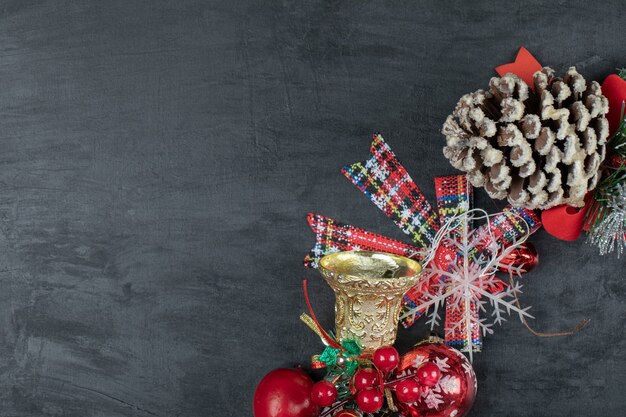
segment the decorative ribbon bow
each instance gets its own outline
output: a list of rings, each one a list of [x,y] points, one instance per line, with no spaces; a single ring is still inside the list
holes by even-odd
[[[342,169],[343,174],[355,185],[403,231],[414,241],[412,245],[316,214],[308,214],[308,221],[316,237],[316,243],[304,261],[305,267],[316,268],[322,256],[333,252],[351,250],[380,251],[420,259],[425,250],[434,244],[438,230],[450,219],[470,210],[473,202],[472,189],[463,175],[435,177],[438,215],[433,209],[401,163],[380,135],[374,135],[371,147],[371,156],[365,161],[353,164]],[[480,239],[479,246],[487,247],[491,244],[485,240],[487,236],[498,244],[500,248],[505,248],[524,236],[537,230],[541,225],[534,211],[521,208],[508,207],[471,234],[474,239]],[[476,324],[469,333],[454,325],[469,310],[473,318],[472,323],[479,323],[478,312],[480,306],[472,300],[469,305],[446,303],[445,342],[462,350],[479,351],[482,345],[480,329]],[[408,328],[424,311],[415,312],[416,307],[425,303],[424,295],[428,292],[418,285],[406,294],[403,301],[404,311],[402,322]],[[447,270],[457,258],[455,250],[444,244],[438,244],[433,262],[439,270]],[[499,293],[507,285],[493,278],[487,291]],[[436,276],[423,285],[440,287],[445,278]]]

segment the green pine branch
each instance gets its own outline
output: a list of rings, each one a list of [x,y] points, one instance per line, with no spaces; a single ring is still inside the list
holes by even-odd
[[[590,233],[609,213],[608,204],[612,197],[618,191],[617,187],[621,184],[626,184],[626,165],[623,164],[616,168],[605,166],[605,175],[594,191],[593,200],[585,216],[585,223]],[[620,116],[621,122],[614,135],[607,143],[607,154],[617,156],[621,158],[626,158],[626,117],[625,113],[626,103],[623,101]],[[621,78],[626,79],[626,68],[623,68],[618,70]]]
[[[613,153],[613,154],[617,155],[622,158],[626,157],[626,118],[624,113],[626,104],[626,102],[623,101],[621,111],[621,122],[614,135],[612,139],[608,142],[609,154]]]
[[[614,170],[605,178],[600,182],[594,191],[593,201],[585,217],[585,222],[588,226],[588,231],[591,232],[605,217],[609,212],[608,205],[613,195],[615,195],[618,190],[618,185],[626,183],[626,166],[622,165]]]

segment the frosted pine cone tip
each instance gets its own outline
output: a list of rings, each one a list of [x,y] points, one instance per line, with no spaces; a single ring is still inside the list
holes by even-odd
[[[490,79],[488,91],[481,90],[461,96],[454,111],[445,121],[442,131],[446,138],[446,145],[443,149],[444,155],[454,167],[466,172],[472,185],[484,188],[493,199],[507,199],[514,206],[535,209],[545,209],[562,204],[580,207],[587,192],[595,188],[599,175],[599,168],[605,156],[605,146],[608,135],[608,123],[605,116],[608,111],[608,101],[602,94],[600,86],[596,81],[588,82],[572,66],[561,79],[555,76],[551,68],[545,67],[533,75],[534,90],[512,73]]]

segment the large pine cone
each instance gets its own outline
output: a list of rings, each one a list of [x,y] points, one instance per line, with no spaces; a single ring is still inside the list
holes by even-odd
[[[556,77],[552,69],[545,67],[534,74],[534,92],[520,78],[511,73],[490,79],[489,91],[480,90],[463,96],[459,101],[452,115],[447,118],[442,131],[446,138],[444,153],[454,167],[467,172],[470,182],[477,187],[483,186],[492,198],[501,199],[507,197],[511,205],[542,209],[564,204],[580,207],[584,205],[583,199],[588,190],[595,188],[599,178],[599,167],[605,156],[605,146],[608,135],[608,123],[605,115],[608,111],[608,101],[602,94],[600,85],[594,81],[588,83],[572,66],[562,78]]]

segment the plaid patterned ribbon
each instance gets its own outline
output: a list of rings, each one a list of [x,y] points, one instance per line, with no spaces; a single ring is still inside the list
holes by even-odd
[[[374,135],[370,149],[371,155],[369,159],[344,167],[341,172],[354,184],[405,233],[415,242],[414,246],[315,214],[308,214],[308,221],[316,237],[315,245],[304,261],[306,267],[316,268],[322,256],[336,251],[355,250],[380,251],[420,259],[419,251],[431,245],[438,230],[448,219],[470,209],[473,202],[473,190],[463,175],[439,177],[435,178],[437,202],[437,214],[432,208],[410,176],[380,135]],[[524,220],[532,233],[540,227],[540,222],[533,210],[507,207],[502,213],[494,217],[490,223],[491,234],[500,245],[507,246],[523,236],[527,231]],[[466,332],[452,325],[464,316],[466,306],[446,303],[446,343],[464,350],[480,350],[482,343],[478,325],[471,332],[471,341],[466,340]],[[434,260],[439,268],[447,270],[460,256],[442,243],[438,249]],[[410,290],[404,297],[404,310],[409,310],[423,303],[424,287],[417,286]],[[477,229],[473,239],[481,239],[479,247],[487,248],[490,242],[489,226],[485,224]],[[403,325],[408,328],[422,313],[403,319]],[[442,277],[433,277],[432,281],[420,284],[426,286],[441,283]],[[473,303],[469,306],[474,317],[478,316],[478,306]],[[504,285],[489,290],[495,292],[501,291]]]
[[[467,349],[470,342],[473,351],[480,351],[482,347],[482,340],[479,326],[473,323],[478,320],[478,304],[472,300],[467,307],[462,299],[459,304],[446,302],[445,326],[444,324],[446,343],[461,350]],[[473,205],[473,189],[463,174],[456,176],[435,177],[436,196],[441,226],[442,226],[451,218],[468,211]],[[443,244],[439,248],[435,261],[441,269],[447,270],[460,258],[459,254],[454,254],[452,249]],[[467,332],[460,326],[456,326],[464,317],[466,308],[469,308],[472,318],[471,341],[467,341]],[[452,232],[457,236],[461,236],[460,228]],[[467,227],[472,228],[471,221]]]
[[[384,141],[381,135],[374,135],[370,149],[371,157],[365,161],[344,167],[341,172],[350,180],[407,235],[422,248],[428,247],[434,238],[438,227],[437,215],[434,211],[406,170],[400,163],[391,149]]]
[[[304,264],[306,268],[317,268],[320,258],[327,254],[340,251],[360,250],[384,252],[404,256],[410,258],[419,258],[419,252],[420,248],[350,225],[341,223],[327,217],[311,213],[309,213],[307,219],[310,226],[316,237],[316,242],[309,254],[305,257]]]

